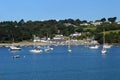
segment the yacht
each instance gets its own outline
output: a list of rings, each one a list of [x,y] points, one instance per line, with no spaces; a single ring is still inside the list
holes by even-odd
[[[40,49],[33,49],[29,51],[32,53],[39,53],[44,52]]]
[[[43,50],[35,46],[37,45],[35,44],[36,42],[35,38],[37,37],[34,35],[34,41],[33,39],[34,45],[33,43],[34,47],[34,48],[30,50],[28,50],[32,53],[42,53],[43,51]]]
[[[21,49],[21,48],[14,45],[14,39],[13,37],[13,42],[11,46],[9,46],[9,50],[12,51],[20,51]]]
[[[107,53],[107,51],[105,47],[105,29],[103,32],[103,47],[101,51],[102,55],[103,54]]]
[[[112,46],[113,45],[104,44],[104,46],[103,44],[104,48],[111,48]]]
[[[48,45],[45,49],[46,52],[53,50],[54,49],[49,46]]]
[[[103,54],[105,54],[107,51],[104,47],[101,52]]]
[[[91,46],[88,47],[91,49],[98,49],[99,47],[98,43],[95,39],[94,36],[90,39],[91,41]]]
[[[72,52],[71,47],[70,40],[69,38],[68,45],[68,52]]]
[[[9,50],[12,51],[20,51],[22,49],[16,46],[13,46],[13,45],[9,47]]]
[[[50,47],[50,38],[48,38],[47,41],[47,47],[45,48],[45,52],[47,52],[52,50],[54,49]]]
[[[100,47],[97,45],[93,45],[95,46],[91,46],[88,48],[93,49],[98,49]]]
[[[53,48],[46,48],[45,51],[47,52],[53,50]]]
[[[72,51],[69,45],[68,47],[68,52],[72,52]]]

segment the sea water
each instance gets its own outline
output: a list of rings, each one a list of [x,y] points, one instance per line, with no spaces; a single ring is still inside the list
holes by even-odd
[[[41,54],[37,54],[31,53],[28,51],[33,48],[31,47],[22,47],[21,46],[22,50],[17,52],[13,52],[9,51],[9,49],[5,47],[1,47],[0,50],[0,80],[120,80],[120,46],[112,46],[112,48],[108,49],[107,48],[107,53],[104,55],[101,54],[102,47],[101,46],[97,49],[90,49],[84,46],[71,46],[72,52],[68,52],[68,50],[67,46],[53,46],[51,47],[55,49],[53,50],[48,52],[44,52],[44,50]],[[21,57],[19,58],[13,58],[14,55],[18,55]]]

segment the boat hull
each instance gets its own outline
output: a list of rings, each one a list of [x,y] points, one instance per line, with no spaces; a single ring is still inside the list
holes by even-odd
[[[29,51],[32,53],[42,53],[44,51],[40,50],[34,49]]]
[[[22,49],[15,46],[10,46],[9,50],[12,51],[20,51]]]

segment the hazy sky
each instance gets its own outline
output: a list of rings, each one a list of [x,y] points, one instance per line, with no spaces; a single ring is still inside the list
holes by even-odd
[[[12,21],[16,20],[18,21],[22,19],[26,20],[24,21],[30,20],[34,20],[32,21],[39,20],[44,20],[55,19],[57,20],[62,19],[66,19],[70,18],[75,19],[79,18],[81,20],[85,20],[92,21],[103,18],[103,17],[107,18],[112,17],[117,17],[117,20],[120,21],[120,0],[0,0],[0,21],[8,21],[12,20]]]

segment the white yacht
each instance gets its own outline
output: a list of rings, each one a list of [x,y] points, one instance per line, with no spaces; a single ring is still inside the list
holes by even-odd
[[[97,45],[93,45],[95,46],[91,46],[88,48],[93,49],[98,49],[100,47]]]
[[[72,52],[71,48],[68,46],[68,52]]]
[[[45,52],[47,52],[52,50],[54,49],[50,47],[50,38],[48,38],[47,41],[47,47],[45,48]]]
[[[101,52],[103,54],[105,54],[107,51],[104,47]]]
[[[112,46],[113,45],[104,44],[103,47],[106,48],[111,48]]]
[[[52,50],[54,49],[48,46],[47,47],[45,50],[45,52],[47,52]]]
[[[12,51],[20,51],[22,49],[18,47],[12,45],[12,46],[9,47],[9,50]]]
[[[43,50],[37,47],[36,46],[35,41],[36,43],[35,39],[36,37],[34,34],[34,41],[33,39],[34,43],[34,48],[30,50],[28,50],[32,53],[42,53],[43,51]]]
[[[44,52],[40,49],[33,49],[29,51],[32,53],[40,53]]]
[[[107,51],[105,47],[105,29],[103,32],[103,47],[101,51],[102,55],[103,54],[107,53]]]
[[[68,45],[68,52],[72,52],[71,47],[70,39],[69,38]]]
[[[14,45],[14,39],[13,37],[13,42],[11,46],[9,46],[9,50],[12,51],[20,51],[21,49],[21,48]]]
[[[99,47],[98,42],[95,40],[94,35],[91,40],[92,40],[91,43],[92,44],[88,47],[91,49],[98,49]]]

